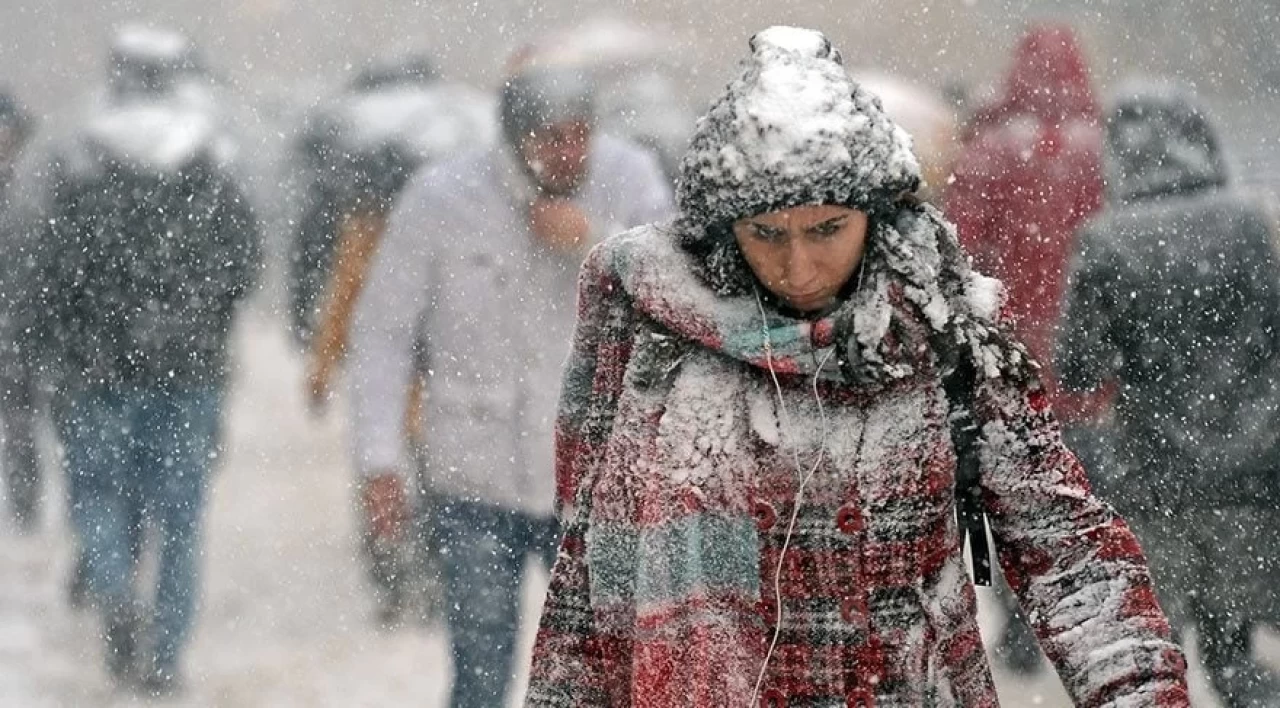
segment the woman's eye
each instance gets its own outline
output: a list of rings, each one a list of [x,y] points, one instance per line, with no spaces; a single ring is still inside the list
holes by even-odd
[[[756,224],[758,225],[753,225],[756,237],[762,240],[773,242],[780,241],[785,235],[785,230],[774,228]]]
[[[839,233],[843,225],[840,223],[824,223],[814,228],[813,233],[821,237],[829,237]]]

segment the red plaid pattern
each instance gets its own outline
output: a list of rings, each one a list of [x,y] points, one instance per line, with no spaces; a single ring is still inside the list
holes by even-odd
[[[565,385],[558,439],[560,487],[571,515],[539,629],[527,705],[630,708],[744,706],[764,670],[760,706],[996,707],[997,699],[976,623],[976,599],[964,567],[953,508],[954,465],[943,394],[927,358],[905,381],[860,387],[823,383],[830,436],[802,495],[794,455],[806,470],[819,459],[818,447],[765,433],[755,410],[773,394],[767,371],[717,354],[705,342],[726,333],[722,323],[711,323],[670,382],[639,385],[640,343],[675,328],[657,326],[653,316],[690,317],[652,305],[627,286],[626,264],[655,237],[611,240],[594,252],[584,269],[580,322]],[[1075,458],[1063,447],[1053,417],[1034,402],[1038,393],[999,380],[984,381],[975,413],[983,425],[983,485],[1003,566],[1077,706],[1188,707],[1184,659],[1170,637],[1135,538],[1110,509],[1093,497]],[[664,437],[665,425],[688,405],[675,391],[708,391],[706,433],[675,441]],[[812,400],[807,376],[782,376],[785,408],[802,415]],[[893,311],[899,336],[911,340],[927,326],[912,310],[899,304]],[[703,479],[671,476],[690,456],[715,473]],[[707,377],[701,389],[680,385],[694,375]],[[776,630],[777,646],[764,662]],[[716,426],[732,428],[715,439]]]

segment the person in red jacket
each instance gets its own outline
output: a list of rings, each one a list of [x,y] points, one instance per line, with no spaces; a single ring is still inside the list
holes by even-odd
[[[953,180],[945,194],[945,210],[979,270],[1003,281],[1009,291],[1008,309],[1020,338],[1042,364],[1049,366],[1069,258],[1073,250],[1075,234],[1086,218],[1100,208],[1103,194],[1099,108],[1090,84],[1086,63],[1072,30],[1058,25],[1032,28],[1019,43],[1000,99],[978,111],[968,122],[964,146],[954,166]],[[1054,398],[1058,414],[1075,413],[1059,395]]]
[[[1095,395],[1063,394],[1057,385],[1052,356],[1069,258],[1073,252],[1076,231],[1101,205],[1103,196],[1100,110],[1091,86],[1086,60],[1071,28],[1045,24],[1029,29],[1017,46],[999,97],[970,117],[951,182],[944,193],[945,210],[979,271],[1002,280],[1008,291],[1007,312],[1017,334],[1043,368],[1042,375],[1057,414],[1064,423],[1066,441],[1091,471],[1102,467],[1105,459],[1097,426],[1109,398],[1105,392]],[[1029,672],[1039,665],[1039,653],[1024,623],[1015,619],[1008,625],[1001,652],[1015,671]],[[1016,609],[1006,594],[1008,610]]]

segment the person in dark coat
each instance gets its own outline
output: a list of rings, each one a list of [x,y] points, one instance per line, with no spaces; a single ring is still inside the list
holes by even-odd
[[[38,193],[30,253],[37,283],[28,306],[42,313],[39,346],[54,390],[53,419],[65,456],[73,527],[80,544],[89,599],[100,616],[107,669],[116,682],[154,694],[170,694],[181,686],[181,659],[195,619],[203,541],[202,521],[211,473],[222,452],[221,413],[228,379],[231,324],[241,300],[250,292],[261,257],[260,230],[232,160],[237,143],[208,98],[191,43],[180,33],[132,25],[114,36],[106,91],[72,132],[52,142]],[[153,530],[157,554],[154,576],[138,573],[140,540]]]
[[[1279,565],[1273,543],[1280,528],[1280,262],[1274,213],[1265,201],[1232,188],[1223,151],[1208,119],[1189,93],[1171,86],[1133,84],[1119,91],[1106,126],[1107,208],[1083,228],[1071,270],[1057,358],[1062,384],[1075,391],[1091,391],[1114,381],[1119,384],[1115,408],[1117,469],[1098,483],[1132,523],[1149,555],[1160,596],[1176,628],[1195,626],[1202,660],[1215,690],[1228,707],[1280,706],[1280,683],[1249,658],[1254,623],[1276,618]]]
[[[3,427],[2,467],[6,483],[5,491],[9,505],[20,529],[31,530],[38,524],[40,489],[40,470],[36,453],[34,403],[36,384],[29,348],[25,344],[25,319],[16,304],[20,288],[18,273],[20,254],[10,251],[8,262],[0,271],[0,416]],[[17,225],[10,202],[10,194],[19,158],[32,133],[33,119],[13,94],[0,89],[0,240],[7,244],[15,243]]]

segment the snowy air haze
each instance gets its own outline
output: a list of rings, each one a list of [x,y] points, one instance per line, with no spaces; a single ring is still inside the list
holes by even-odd
[[[1280,707],[1280,634],[1280,546],[1280,494],[1280,310],[1280,5],[1270,0],[666,0],[582,3],[565,0],[8,0],[0,10],[0,586],[0,708],[522,707],[559,537],[555,511],[574,510],[564,459],[596,452],[565,434],[561,376],[571,348],[579,267],[593,247],[622,263],[587,285],[654,298],[655,331],[610,345],[659,353],[651,371],[626,371],[627,386],[672,387],[687,405],[629,411],[636,429],[655,424],[662,484],[716,487],[725,461],[755,450],[835,467],[877,463],[888,478],[903,464],[889,444],[860,459],[863,435],[917,451],[948,437],[911,417],[951,392],[927,387],[878,404],[879,420],[814,405],[818,390],[865,364],[890,388],[919,372],[876,358],[907,340],[927,349],[947,324],[992,379],[1039,359],[1045,391],[1097,494],[1130,520],[1158,585],[1187,598],[1184,609],[1164,607],[1189,661],[1192,707]],[[932,206],[872,236],[890,254],[843,289],[855,364],[828,341],[842,310],[796,314],[753,281],[736,300],[684,264],[701,247],[712,269],[746,267],[725,245],[741,209],[774,206],[778,181],[866,210],[911,191]],[[976,589],[980,630],[1001,706],[1067,708],[1072,702],[1006,585]],[[1122,603],[1098,584],[1057,606],[1081,625]],[[553,188],[535,168],[548,159],[574,162],[582,180]],[[974,258],[944,284],[938,237]],[[944,572],[957,597],[971,585],[958,560]],[[1014,318],[1019,345],[994,344],[1001,318]],[[755,669],[734,696],[707,705],[750,705]],[[685,242],[645,226],[681,216]],[[682,336],[716,345],[665,360]],[[757,59],[742,94],[711,105]],[[897,309],[920,310],[919,330],[900,330]],[[783,396],[774,361],[804,383]],[[1196,529],[1195,564],[1176,542]],[[895,292],[896,277],[929,285]],[[758,705],[787,705],[775,688]],[[924,243],[928,259],[902,265]]]

